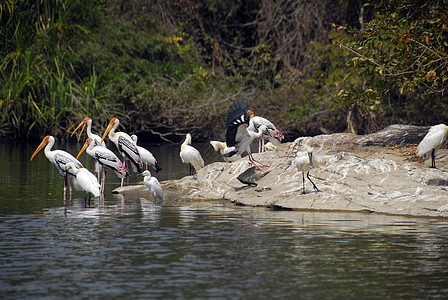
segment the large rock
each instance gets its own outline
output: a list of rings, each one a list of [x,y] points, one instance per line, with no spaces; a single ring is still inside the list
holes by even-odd
[[[232,163],[218,162],[205,166],[194,176],[188,176],[178,180],[170,180],[162,182],[167,199],[201,200],[216,199],[226,199],[237,204],[303,210],[359,211],[406,215],[448,217],[448,181],[447,170],[448,152],[445,148],[439,150],[436,161],[438,169],[429,168],[415,154],[416,145],[427,132],[428,127],[394,125],[374,134],[361,136],[345,133],[299,138],[293,142],[280,145],[275,151],[255,154],[255,159],[271,165],[262,172],[253,171],[247,157]],[[313,146],[318,166],[310,171],[310,176],[321,192],[315,192],[310,182],[306,179],[306,194],[302,194],[302,174],[297,171],[293,161],[296,153],[305,143]],[[118,188],[115,192],[125,195],[129,193],[148,194],[144,186]]]

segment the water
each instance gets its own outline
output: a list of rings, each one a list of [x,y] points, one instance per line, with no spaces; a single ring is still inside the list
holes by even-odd
[[[0,184],[0,291],[3,299],[75,298],[140,299],[182,299],[191,298],[246,299],[299,298],[303,299],[416,298],[445,298],[448,294],[448,224],[445,220],[350,213],[277,211],[262,208],[242,207],[226,202],[194,202],[167,199],[166,203],[155,203],[149,198],[130,199],[108,193],[120,183],[111,173],[104,202],[94,201],[90,207],[85,207],[82,193],[75,192],[71,201],[62,201],[62,178],[41,152],[30,164],[29,159],[37,144],[0,144],[0,158],[2,174]],[[159,179],[183,176],[188,173],[188,166],[182,166],[178,157],[178,146],[151,149],[164,169]],[[81,145],[57,145],[61,149],[68,149],[75,154]],[[83,161],[89,166],[89,157],[85,156]],[[142,178],[132,177],[131,181],[136,182]],[[201,152],[208,152],[204,144]],[[218,159],[210,154],[209,160]]]

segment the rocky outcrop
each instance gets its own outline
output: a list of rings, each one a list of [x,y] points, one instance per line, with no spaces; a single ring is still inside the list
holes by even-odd
[[[344,133],[299,138],[293,142],[280,145],[275,151],[255,154],[255,159],[271,165],[262,172],[254,172],[247,158],[232,163],[218,162],[205,166],[194,176],[188,176],[178,180],[170,180],[162,182],[167,199],[205,200],[212,199],[226,199],[240,205],[264,206],[283,209],[308,210],[374,212],[391,214],[438,217],[448,217],[448,175],[447,171],[448,151],[444,148],[440,149],[437,155],[437,169],[429,168],[415,154],[416,145],[428,131],[427,127],[392,125],[377,133],[362,136]],[[321,192],[315,192],[310,182],[306,179],[306,194],[302,194],[302,174],[297,171],[293,161],[296,153],[304,143],[314,147],[314,155],[318,166],[310,170],[310,176]],[[124,195],[132,193],[148,194],[144,186],[118,188],[114,191]]]

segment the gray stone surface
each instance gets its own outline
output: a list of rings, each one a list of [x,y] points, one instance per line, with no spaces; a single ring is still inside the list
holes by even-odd
[[[448,152],[446,148],[439,149],[436,161],[438,169],[431,168],[415,155],[416,145],[427,132],[428,127],[392,125],[377,133],[361,136],[344,133],[299,138],[293,142],[280,145],[275,151],[255,154],[256,159],[271,166],[262,171],[249,170],[250,181],[257,184],[246,185],[236,178],[251,167],[247,157],[232,163],[218,162],[206,166],[193,176],[187,176],[181,179],[164,181],[162,185],[167,199],[183,201],[190,200],[207,200],[226,199],[237,204],[299,210],[340,211],[374,212],[390,214],[438,217],[448,217],[448,175],[447,170]],[[314,155],[319,165],[310,171],[310,176],[321,192],[315,192],[310,182],[306,179],[306,194],[302,195],[302,174],[297,171],[293,161],[296,153],[304,142],[314,147]],[[129,186],[114,190],[124,196],[134,194],[150,197],[145,186]]]

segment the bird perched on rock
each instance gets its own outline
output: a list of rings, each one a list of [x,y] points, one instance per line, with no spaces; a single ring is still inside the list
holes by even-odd
[[[305,187],[305,177],[304,173],[307,172],[307,177],[309,180],[313,185],[313,187],[316,192],[320,191],[311,179],[310,180],[309,174],[309,170],[315,167],[316,166],[316,162],[313,155],[313,148],[310,146],[305,144],[304,147],[305,151],[300,151],[296,153],[296,158],[295,156],[294,162],[299,172],[302,171],[303,185],[303,189],[302,194],[306,194]]]
[[[192,175],[193,173],[193,167],[196,172],[203,167],[204,167],[204,162],[198,150],[190,145],[191,143],[191,135],[188,133],[185,140],[182,144],[181,147],[180,156],[183,163],[188,164],[189,164],[190,168],[190,170],[189,174]]]
[[[145,170],[142,174],[144,177],[144,182],[150,192],[154,197],[154,201],[156,201],[157,197],[158,197],[164,201],[165,201],[165,197],[160,183],[159,182],[156,177],[151,176],[151,173],[147,170]]]
[[[448,127],[444,124],[440,124],[431,127],[426,135],[423,139],[419,144],[417,148],[417,155],[426,158],[430,155],[431,161],[431,167],[436,169],[435,160],[436,152],[442,145],[446,139],[448,134]]]
[[[213,147],[215,151],[218,151],[218,149],[226,162],[230,162],[235,161],[241,158],[241,156],[237,154],[234,155],[230,157],[225,157],[224,155],[232,151],[234,149],[227,147],[227,146],[226,142],[214,141],[210,141],[210,143]]]
[[[132,140],[134,141],[137,146],[137,148],[144,164],[145,164],[146,170],[148,169],[148,163],[156,172],[160,172],[162,169],[153,155],[150,151],[142,147],[137,145],[138,137],[135,135],[131,135]]]
[[[227,129],[226,136],[226,143],[228,147],[232,148],[232,150],[224,155],[224,157],[231,157],[235,155],[241,155],[245,152],[247,152],[251,163],[258,169],[261,170],[269,165],[263,164],[255,160],[252,155],[250,146],[253,140],[260,137],[267,130],[267,126],[263,124],[256,129],[252,130],[249,129],[250,121],[254,114],[248,109],[248,101],[242,98],[236,100],[229,109],[227,114],[226,125]]]
[[[266,129],[258,140],[259,140],[259,152],[263,152],[265,147],[264,146],[265,142],[264,141],[264,137],[268,138],[271,143],[279,145],[284,137],[282,133],[278,130],[276,128],[273,123],[265,118],[258,116],[254,116],[254,113],[250,110],[247,111],[251,116],[249,124],[247,130],[255,132],[256,134],[260,126],[265,125]]]

